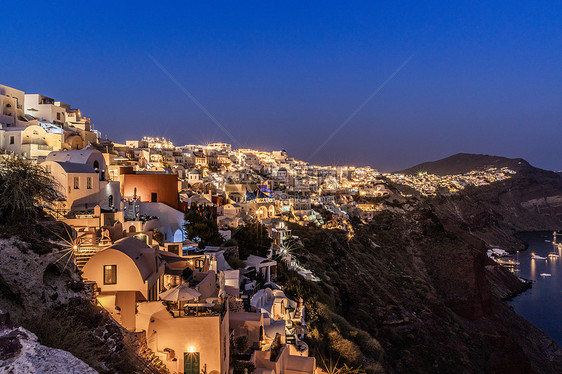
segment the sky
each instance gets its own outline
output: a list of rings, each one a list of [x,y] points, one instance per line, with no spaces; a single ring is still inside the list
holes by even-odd
[[[1,28],[0,83],[31,93],[40,93],[80,108],[102,134],[119,143],[146,135],[170,138],[177,145],[222,141],[265,150],[287,149],[288,155],[322,165],[370,165],[386,172],[464,152],[525,158],[535,166],[553,170],[562,170],[562,3],[557,1],[473,1],[435,2],[411,1],[233,2],[193,1],[77,2],[16,1],[3,4],[3,20]]]

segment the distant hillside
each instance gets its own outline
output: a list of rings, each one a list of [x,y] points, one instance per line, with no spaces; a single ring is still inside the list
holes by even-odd
[[[528,162],[520,158],[516,159],[511,159],[503,157],[478,154],[460,153],[454,155],[437,161],[425,162],[404,170],[399,173],[408,174],[416,174],[420,172],[425,172],[438,175],[463,174],[473,170],[484,170],[493,167],[499,168],[504,167],[508,167],[517,171],[524,167],[531,166]]]

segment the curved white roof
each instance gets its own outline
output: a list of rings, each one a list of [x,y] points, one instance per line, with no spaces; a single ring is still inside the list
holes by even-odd
[[[45,158],[46,161],[67,162],[75,163],[80,164],[90,164],[90,160],[93,158],[100,161],[100,167],[106,164],[101,153],[101,152],[91,147],[87,147],[81,150],[55,151],[49,153]]]

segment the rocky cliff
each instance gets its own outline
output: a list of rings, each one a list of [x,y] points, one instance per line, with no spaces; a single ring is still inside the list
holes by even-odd
[[[497,165],[505,165],[512,164],[517,161],[517,167],[512,165],[517,172],[513,177],[502,181],[479,187],[469,187],[456,194],[444,196],[438,196],[429,202],[444,222],[449,221],[463,231],[467,231],[491,245],[503,246],[507,250],[523,249],[523,244],[515,238],[513,234],[519,231],[546,231],[562,229],[562,177],[557,173],[536,168],[524,161],[505,159],[509,160]]]
[[[62,238],[68,239],[68,230],[62,224],[45,217],[42,221],[26,226],[0,226],[0,310],[5,312],[0,319],[0,355],[0,372],[13,373],[65,373],[76,372],[125,373],[140,372],[144,369],[142,361],[138,359],[136,350],[129,342],[134,343],[134,337],[131,337],[100,308],[95,307],[90,301],[78,271],[70,257],[69,248]],[[14,325],[6,323],[9,317]]]
[[[9,314],[0,312],[0,373],[35,373],[56,374],[60,373],[79,374],[94,374],[98,372],[96,371],[82,361],[78,359],[68,352],[59,349],[55,349],[42,345],[38,341],[37,336],[22,327],[17,328],[13,326],[9,318]]]
[[[486,249],[490,244],[509,249],[521,248],[522,244],[512,235],[521,230],[550,230],[562,228],[561,215],[562,178],[555,173],[534,168],[522,160],[516,160],[517,173],[513,178],[487,186],[467,189],[458,194],[427,198],[416,196],[406,199],[399,195],[400,186],[390,186],[396,194],[388,199],[388,210],[381,212],[369,223],[354,222],[354,235],[350,238],[343,232],[293,225],[293,233],[299,237],[303,247],[297,255],[302,263],[322,279],[322,283],[312,285],[289,279],[289,292],[310,298],[311,322],[310,345],[323,355],[343,358],[357,365],[361,364],[372,372],[411,373],[468,373],[481,372],[504,373],[562,373],[562,349],[545,334],[517,315],[503,300],[525,289],[525,285],[513,275],[487,258]],[[464,162],[472,168],[478,163]],[[500,167],[506,165],[499,162],[491,164]],[[491,159],[484,157],[487,167]],[[365,333],[374,341],[367,340]]]
[[[517,315],[501,299],[525,287],[514,276],[487,259],[484,242],[477,238],[450,231],[429,208],[403,213],[381,213],[369,225],[357,224],[354,238],[349,241],[345,233],[312,228],[293,227],[293,233],[299,236],[303,244],[299,259],[321,277],[322,284],[310,286],[292,286],[289,281],[289,289],[312,300],[308,306],[310,310],[322,312],[311,313],[311,346],[322,348],[322,341],[330,341],[330,334],[340,334],[339,342],[324,350],[324,355],[336,357],[341,356],[357,365],[361,364],[374,372],[409,373],[463,373],[484,372],[507,373],[552,373],[562,371],[562,349],[542,332]],[[359,354],[353,355],[343,348],[340,340],[354,345]],[[377,343],[364,344],[363,332],[367,333]],[[369,349],[377,344],[381,349]]]

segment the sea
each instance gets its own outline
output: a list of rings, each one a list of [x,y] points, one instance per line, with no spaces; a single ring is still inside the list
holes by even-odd
[[[520,270],[515,272],[518,276],[533,282],[532,287],[509,302],[517,313],[541,329],[560,345],[562,345],[562,249],[558,249],[553,244],[553,232],[525,232],[517,235],[528,244],[528,249],[512,256],[521,263],[515,268]],[[544,257],[547,259],[532,259],[533,254]],[[557,253],[560,257],[547,257],[552,252]],[[562,243],[562,236],[558,236],[558,242]],[[541,276],[541,274],[550,274],[550,276]]]

